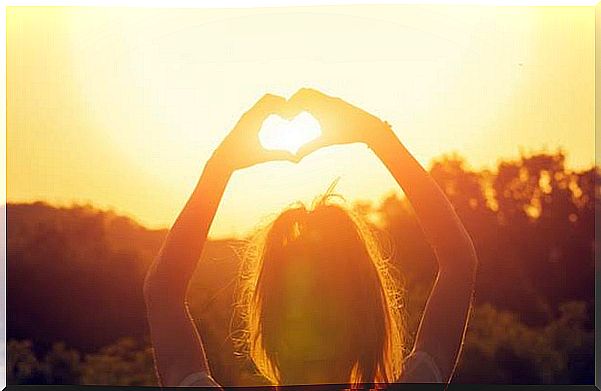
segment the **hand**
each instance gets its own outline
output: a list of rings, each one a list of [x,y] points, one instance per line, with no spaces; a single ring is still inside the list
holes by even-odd
[[[288,117],[294,116],[302,111],[308,111],[320,122],[322,133],[320,137],[302,146],[297,153],[299,159],[322,147],[331,145],[361,142],[367,144],[370,148],[377,150],[388,142],[394,134],[387,123],[361,109],[350,104],[341,99],[326,95],[314,89],[302,88],[291,97],[285,106],[285,112]]]
[[[287,160],[295,162],[299,160],[296,156],[287,151],[273,150],[266,150],[261,146],[258,135],[264,120],[271,114],[279,114],[284,108],[287,103],[285,98],[276,95],[266,94],[248,111],[244,113],[238,122],[216,150],[213,157],[220,162],[220,165],[224,165],[233,170],[249,167],[263,162],[275,160]]]

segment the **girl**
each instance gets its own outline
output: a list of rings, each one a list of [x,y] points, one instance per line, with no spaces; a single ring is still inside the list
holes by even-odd
[[[435,251],[439,266],[438,274],[425,308],[411,353],[403,359],[404,334],[395,298],[399,295],[388,273],[387,264],[363,223],[346,209],[331,202],[329,193],[308,210],[301,206],[286,210],[268,227],[258,246],[243,259],[245,282],[240,294],[244,324],[244,341],[250,356],[259,372],[274,384],[375,383],[403,382],[418,383],[449,383],[460,353],[471,305],[477,259],[471,239],[443,192],[397,138],[387,123],[346,102],[311,89],[301,89],[289,100],[273,95],[265,95],[240,120],[209,159],[195,189],[174,224],[147,275],[144,288],[157,372],[162,386],[219,386],[211,376],[200,338],[186,306],[186,290],[205,243],[210,226],[228,181],[234,171],[271,160],[288,160],[295,162],[319,148],[333,144],[365,143],[389,170],[410,200],[426,236]],[[259,144],[258,133],[265,118],[274,113],[290,118],[302,111],[308,111],[319,120],[323,132],[319,138],[301,148],[296,155],[281,151],[267,151]]]

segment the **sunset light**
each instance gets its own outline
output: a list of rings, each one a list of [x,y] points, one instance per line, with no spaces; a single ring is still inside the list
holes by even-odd
[[[152,229],[170,227],[213,151],[258,98],[268,93],[290,98],[297,89],[308,86],[344,99],[390,123],[393,130],[424,166],[443,154],[457,152],[474,168],[493,167],[500,158],[516,158],[523,151],[564,149],[569,163],[579,169],[594,162],[594,8],[583,7],[379,6],[263,8],[247,9],[171,9],[31,7],[7,9],[7,88],[13,92],[7,96],[7,197],[9,202],[46,201],[54,205],[89,204],[133,217]],[[242,234],[257,226],[257,222],[296,201],[310,202],[340,176],[336,190],[348,200],[378,200],[399,188],[376,156],[362,144],[331,146],[306,156],[300,163],[269,162],[237,172],[229,185],[210,234],[221,237]],[[276,116],[267,120],[259,138],[264,148],[294,151],[320,133],[316,119],[302,114],[290,123]]]
[[[460,0],[408,0],[406,5],[392,0],[270,0],[149,0],[142,2],[107,0],[62,1],[102,6],[6,6],[6,175],[4,268],[5,294],[4,354],[0,356],[0,386],[40,385],[54,387],[85,385],[158,389],[177,387],[248,388],[388,389],[423,383],[446,389],[471,385],[591,385],[598,381],[595,349],[599,243],[596,234],[601,177],[601,146],[595,138],[600,45],[601,3],[584,0]]]
[[[320,124],[312,115],[306,112],[302,112],[290,121],[284,119],[277,115],[270,115],[264,122],[259,134],[259,138],[262,146],[269,150],[286,150],[294,154],[298,151],[299,148],[308,142],[317,138],[321,133]]]

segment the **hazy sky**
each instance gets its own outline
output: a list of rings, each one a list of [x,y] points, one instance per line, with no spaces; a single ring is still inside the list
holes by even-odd
[[[423,164],[444,153],[459,151],[473,167],[493,166],[499,158],[515,158],[521,151],[562,148],[568,153],[568,164],[577,169],[594,163],[594,7],[393,6],[389,5],[246,9],[242,10],[77,8],[8,8],[7,17],[7,201],[45,200],[54,204],[87,203],[126,214],[151,227],[169,227],[192,190],[209,155],[245,110],[267,91],[288,96],[304,85],[341,97],[390,122],[401,139]],[[377,198],[398,187],[379,161],[364,147],[357,145],[322,149],[298,164],[269,163],[234,174],[210,234],[214,236],[242,233],[295,200],[309,201],[340,175],[338,191],[349,199]]]

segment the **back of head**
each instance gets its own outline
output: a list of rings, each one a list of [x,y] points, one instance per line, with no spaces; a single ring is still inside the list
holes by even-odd
[[[251,358],[260,372],[274,383],[308,382],[302,377],[308,372],[315,371],[316,366],[332,368],[332,376],[345,376],[345,379],[335,378],[333,382],[391,382],[400,375],[403,334],[398,303],[398,290],[389,274],[387,259],[383,258],[376,240],[368,226],[344,207],[331,202],[332,197],[326,194],[309,210],[302,206],[290,208],[280,214],[256,241],[244,258],[240,302],[244,323],[244,342]]]

